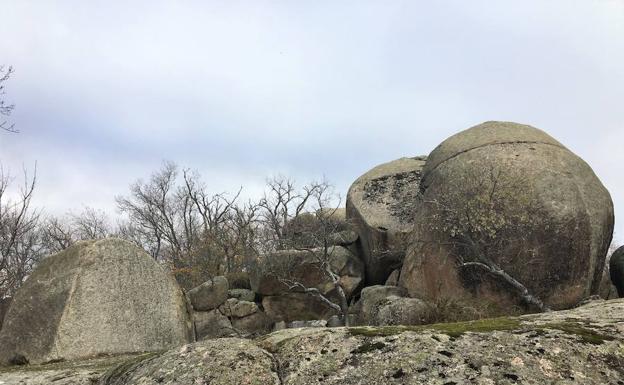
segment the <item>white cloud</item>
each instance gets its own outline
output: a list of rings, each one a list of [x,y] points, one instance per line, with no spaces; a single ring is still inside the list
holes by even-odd
[[[619,214],[624,215],[624,182],[617,173],[624,159],[616,144],[622,143],[624,112],[620,105],[624,97],[624,3],[617,1],[509,1],[371,2],[270,2],[266,1],[190,2],[151,1],[126,3],[69,1],[57,2],[13,0],[3,4],[3,22],[0,26],[0,59],[17,67],[6,94],[17,106],[13,119],[23,132],[17,136],[0,136],[0,160],[15,169],[38,160],[41,180],[38,202],[61,210],[80,204],[112,207],[112,195],[126,192],[129,181],[146,176],[166,158],[200,170],[217,192],[250,183],[249,191],[257,191],[265,175],[283,172],[305,180],[325,175],[344,192],[355,178],[374,165],[399,157],[426,153],[451,134],[486,120],[513,120],[543,128],[589,162],[611,191]]]

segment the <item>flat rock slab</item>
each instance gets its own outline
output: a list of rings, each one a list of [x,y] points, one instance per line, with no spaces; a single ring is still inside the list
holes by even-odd
[[[215,339],[190,344],[162,353],[133,358],[101,375],[102,368],[94,368],[89,381],[97,380],[99,385],[184,385],[207,384],[310,385],[319,383],[333,385],[360,385],[423,384],[438,385],[461,384],[621,384],[624,378],[624,300],[595,301],[573,310],[517,317],[509,317],[467,322],[406,327],[402,326],[372,327],[285,329],[254,340],[234,338]],[[33,367],[21,367],[0,371],[0,380],[6,383],[43,384],[39,378],[51,379],[60,372],[57,364],[35,368],[42,374],[33,375]],[[85,384],[84,377],[76,376],[72,383],[71,365],[65,363],[62,382],[49,382],[66,385]],[[73,363],[76,372],[85,373],[82,363]]]

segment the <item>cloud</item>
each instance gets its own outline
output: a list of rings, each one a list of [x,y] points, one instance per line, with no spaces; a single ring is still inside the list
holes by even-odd
[[[22,131],[18,136],[0,136],[0,161],[13,169],[38,162],[40,179],[38,203],[60,212],[81,204],[112,210],[114,195],[125,193],[131,180],[149,175],[165,158],[200,171],[214,191],[234,190],[247,184],[251,195],[258,192],[266,175],[281,173],[292,175],[302,182],[325,175],[344,193],[355,178],[376,164],[403,156],[425,154],[451,134],[486,120],[513,120],[543,128],[586,160],[611,191],[619,214],[624,215],[624,182],[617,171],[624,159],[616,144],[622,142],[624,111],[619,105],[624,98],[624,4],[619,1],[551,1],[500,2],[447,0],[433,3],[411,2],[280,2],[258,1],[198,2],[139,1],[130,3],[63,1],[12,2],[2,5],[4,16],[0,29],[2,59],[17,69],[6,94],[17,106],[12,118]]]

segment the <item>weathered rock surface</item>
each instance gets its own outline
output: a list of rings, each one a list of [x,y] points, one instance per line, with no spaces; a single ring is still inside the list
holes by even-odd
[[[309,385],[313,384],[358,385],[424,384],[431,385],[468,384],[583,384],[591,385],[616,384],[624,382],[624,299],[608,301],[595,301],[576,309],[558,312],[457,323],[406,327],[396,326],[374,327],[286,329],[254,340],[231,338],[202,341],[161,353],[135,357],[100,374],[113,363],[87,364],[81,362],[5,368],[0,368],[0,380],[6,383],[39,384],[58,383],[67,385],[95,383],[99,379],[99,385],[135,385],[160,384],[169,385],[224,384],[236,385],[251,384]]]
[[[420,299],[406,297],[407,291],[405,288],[385,285],[368,286],[362,290],[360,300],[348,311],[352,315],[351,319],[354,325],[372,325],[376,326],[395,325],[418,325],[424,323],[427,311],[427,305]]]
[[[329,294],[334,288],[331,281],[320,267],[317,259],[325,253],[321,247],[309,250],[290,250],[280,251],[264,257],[258,261],[258,265],[253,270],[251,274],[251,285],[253,291],[264,296],[272,296],[291,292],[287,285],[281,282],[279,278],[285,278],[299,282],[307,287],[315,287],[325,294]],[[363,282],[364,276],[364,267],[361,261],[346,248],[338,246],[329,247],[327,254],[333,271],[340,276],[342,286],[348,299],[356,291]]]
[[[154,353],[144,353],[135,355],[120,355],[116,356],[95,358],[86,360],[65,362],[51,363],[43,365],[32,365],[22,366],[0,367],[0,384],[5,385],[48,385],[52,384],[57,385],[92,385],[97,384],[100,378],[109,370],[118,366],[127,368],[129,363],[143,360],[154,357]]]
[[[323,320],[309,320],[307,321],[293,321],[289,323],[288,322],[287,328],[323,328],[327,326],[327,321]]]
[[[262,305],[267,316],[275,322],[283,321],[290,322],[300,320],[326,320],[337,312],[315,296],[304,293],[291,292],[293,293],[285,293],[281,295],[264,297],[262,301]]]
[[[235,338],[215,339],[188,345],[178,349],[169,351],[161,355],[135,364],[125,370],[112,370],[100,381],[99,385],[145,385],[150,384],[177,385],[220,384],[243,385],[281,385],[277,372],[278,368],[273,356],[250,340]]]
[[[619,297],[624,297],[624,246],[619,248],[611,255],[609,265],[610,278],[612,283],[616,288]]]
[[[306,212],[300,214],[288,221],[284,229],[285,237],[291,241],[293,249],[302,248],[312,248],[321,246],[325,240],[332,246],[347,246],[353,243],[357,240],[357,234],[353,231],[352,227],[346,219],[346,210],[343,208],[324,208],[318,210],[314,213]],[[327,235],[326,239],[322,239],[322,235]]]
[[[255,299],[255,294],[252,290],[246,289],[242,289],[238,288],[236,289],[232,289],[228,290],[228,298],[235,298],[242,301],[246,301],[253,302]]]
[[[259,311],[258,305],[254,302],[244,301],[240,301],[234,298],[229,298],[226,302],[219,307],[219,311],[224,315],[228,317],[236,317],[241,318],[250,315]]]
[[[216,308],[225,302],[228,297],[229,284],[227,278],[222,276],[217,276],[192,289],[188,292],[188,296],[192,305],[194,310],[201,311],[208,311]]]
[[[393,270],[400,267],[405,255],[408,237],[413,225],[422,170],[425,163],[425,157],[403,158],[377,166],[358,178],[352,185],[349,190],[346,203],[346,218],[352,224],[359,235],[359,245],[366,268],[367,284],[383,284]]]
[[[0,298],[0,329],[2,329],[3,321],[12,300],[13,299],[9,297],[7,298]]]
[[[195,334],[197,340],[203,340],[209,338],[227,337],[236,335],[236,333],[229,318],[222,314],[218,309],[205,312],[194,312]]]
[[[400,273],[400,269],[397,269],[393,271],[392,272],[388,278],[385,283],[386,286],[398,286]]]
[[[54,360],[92,357],[101,354],[114,354],[160,350],[183,344],[193,339],[185,300],[181,290],[173,278],[145,252],[132,244],[118,239],[80,242],[64,251],[44,259],[17,293],[5,318],[4,326],[0,332],[0,363],[7,363],[17,356],[22,356],[32,364]]]
[[[259,311],[243,317],[237,318],[231,318],[231,322],[238,336],[245,337],[255,336],[267,334],[271,329],[273,322],[264,312]]]
[[[460,270],[458,262],[489,251],[478,248],[486,242],[490,251],[488,258],[509,275],[527,287],[528,291],[554,309],[569,308],[598,291],[606,253],[612,236],[614,218],[612,201],[608,192],[589,166],[581,159],[544,132],[530,126],[505,122],[486,122],[451,137],[438,146],[429,156],[423,171],[421,186],[423,203],[413,213],[415,220],[412,241],[400,275],[400,285],[407,288],[411,296],[432,300],[451,298],[478,298],[481,303],[499,307],[501,312],[519,305],[519,296],[516,290],[500,279],[473,265]],[[470,217],[459,216],[455,227],[446,222],[452,214],[464,212],[472,213]],[[467,222],[476,222],[471,235],[462,232]],[[485,215],[473,208],[489,208]]]

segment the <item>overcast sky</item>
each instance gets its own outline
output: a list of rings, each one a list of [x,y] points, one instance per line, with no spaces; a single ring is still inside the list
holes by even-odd
[[[155,171],[165,159],[198,170],[214,192],[237,190],[243,184],[249,197],[259,194],[266,176],[281,173],[303,182],[325,175],[344,196],[352,181],[374,165],[401,157],[426,154],[449,135],[487,120],[508,120],[539,126],[587,161],[610,191],[618,214],[624,215],[624,0],[412,1],[46,1],[0,0],[0,62],[16,67],[4,98],[17,105],[11,118],[20,134],[0,134],[0,161],[16,175],[24,164],[30,170],[37,161],[39,182],[35,203],[50,212],[80,211],[83,205],[113,211],[115,195],[126,194],[130,183]],[[620,220],[616,232],[624,238],[624,220]]]

